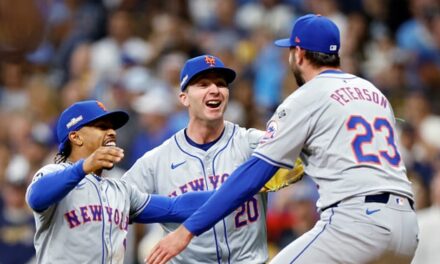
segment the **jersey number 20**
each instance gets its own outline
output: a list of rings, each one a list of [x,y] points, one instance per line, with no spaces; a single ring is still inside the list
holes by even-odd
[[[249,223],[255,222],[258,219],[259,215],[258,206],[258,202],[253,196],[252,198],[248,200],[241,205],[242,206],[236,209],[237,213],[235,216],[235,224],[236,228],[238,228],[246,225]]]
[[[358,133],[354,138],[351,143],[356,158],[359,163],[372,163],[381,164],[380,157],[384,159],[393,166],[398,166],[401,160],[400,155],[395,144],[394,132],[393,128],[387,119],[383,118],[376,118],[371,125],[366,119],[361,116],[351,116],[347,123],[348,130],[352,130],[357,129],[357,126],[361,126],[365,129],[365,133]],[[362,148],[363,144],[371,144],[374,136],[379,132],[383,131],[383,129],[386,129],[388,133],[388,136],[386,136],[386,142],[393,150],[391,154],[386,150],[380,150],[376,153],[365,153]]]

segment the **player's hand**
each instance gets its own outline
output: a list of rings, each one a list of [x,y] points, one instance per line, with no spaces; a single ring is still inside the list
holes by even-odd
[[[154,247],[147,258],[143,261],[148,264],[164,264],[172,258],[184,250],[188,245],[193,237],[193,234],[186,229],[182,224],[177,229],[166,236],[159,241]]]
[[[118,147],[110,146],[102,146],[96,150],[87,158],[85,160],[83,164],[83,169],[85,173],[89,173],[96,172],[103,169],[110,169],[117,163],[121,161],[124,156],[123,149]]]

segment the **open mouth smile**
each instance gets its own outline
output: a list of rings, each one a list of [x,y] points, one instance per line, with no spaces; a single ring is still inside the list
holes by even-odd
[[[207,107],[212,108],[217,108],[221,105],[221,101],[219,100],[208,100],[205,104]]]

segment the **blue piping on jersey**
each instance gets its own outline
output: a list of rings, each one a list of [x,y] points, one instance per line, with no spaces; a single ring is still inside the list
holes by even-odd
[[[225,150],[231,141],[235,133],[236,127],[234,124],[233,129],[233,130],[230,137],[224,147],[219,150],[214,156],[212,161],[212,165],[213,175],[215,175],[215,161],[219,154],[224,150]],[[231,251],[228,243],[228,239],[226,226],[224,218],[222,220],[223,224],[225,239],[226,244],[228,251],[228,263],[230,263]]]
[[[343,77],[327,76],[318,76],[314,78],[323,78],[336,79],[349,80],[353,79],[357,79],[358,77],[343,78]]]
[[[350,79],[354,79],[358,78],[357,76],[349,77],[343,78],[345,77],[337,76],[322,76],[322,74],[346,74],[345,72],[338,70],[326,70],[324,71],[319,73],[315,78],[325,78],[342,79],[346,79],[346,80]]]
[[[291,264],[295,262],[305,251],[323,232],[325,229],[327,225],[326,223],[323,228],[306,246],[290,263]],[[330,221],[331,223],[331,219],[334,213],[333,208],[332,209],[332,215],[330,217]]]
[[[186,130],[185,128],[184,130],[184,134],[186,139],[189,144],[197,148],[204,150],[205,152],[207,151],[220,140],[224,133],[225,129],[225,126],[221,133],[219,137],[213,141],[208,143],[203,144],[199,144],[195,142],[187,135]]]
[[[257,157],[258,157],[275,166],[282,167],[286,168],[293,169],[293,166],[285,163],[279,162],[276,161],[260,153],[256,152],[255,152],[251,155]]]
[[[102,243],[102,259],[101,263],[104,264],[105,264],[105,249],[104,245],[105,241],[104,236],[105,216],[105,214],[104,210],[101,210],[102,222],[102,233],[101,237]],[[95,187],[100,202],[101,208],[103,208],[103,204],[101,198],[98,188],[95,184],[94,182],[87,178],[87,176],[83,178],[87,180]]]
[[[113,221],[114,220],[110,219],[110,230],[109,234],[110,246],[110,264],[112,264],[113,256],[112,257],[113,251],[112,234],[112,225]],[[107,204],[109,208],[111,208],[107,193],[109,185],[108,186],[108,182],[106,187],[105,194],[107,200]],[[115,208],[111,210],[115,210],[117,208]],[[115,212],[113,212],[113,215],[115,215]]]
[[[151,198],[151,195],[148,195],[147,198],[141,206],[139,207],[140,209],[132,214],[131,215],[129,211],[129,222],[131,222],[131,220],[130,220],[132,215],[136,215],[137,216],[145,209],[146,205],[150,202]]]
[[[346,73],[340,70],[326,70],[321,72],[320,71],[319,75],[324,74],[330,73],[333,74],[344,74]]]
[[[228,238],[226,226],[225,221],[226,220],[222,219],[224,232],[225,240],[228,251],[228,264],[230,264],[231,252],[228,242]]]
[[[332,213],[329,219],[329,224],[331,225],[332,218],[334,214],[334,208],[331,208],[331,211]]]
[[[305,251],[322,233],[325,229],[327,225],[328,224],[324,225],[323,229],[312,239],[312,242],[311,240],[302,251],[290,262],[290,264],[294,263]]]
[[[200,163],[202,167],[204,179],[205,179],[205,184],[208,192],[209,188],[207,184],[208,182],[206,177],[206,173],[203,162],[202,161],[200,158],[185,151],[179,144],[177,140],[177,135],[174,135],[174,139],[176,143],[176,144],[181,151],[189,156],[194,158],[198,160]],[[219,264],[221,264],[221,260],[219,252],[219,247],[218,245],[216,232],[215,227],[215,226],[211,228],[213,230],[216,247],[217,260]]]
[[[103,179],[101,177],[96,175],[92,173],[91,175],[99,182]]]

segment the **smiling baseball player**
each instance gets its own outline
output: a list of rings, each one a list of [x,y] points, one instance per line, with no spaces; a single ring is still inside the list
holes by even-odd
[[[209,55],[203,55],[187,61],[181,73],[181,91],[180,100],[189,110],[190,121],[187,129],[182,130],[166,141],[160,146],[142,156],[122,178],[139,187],[142,192],[163,194],[171,197],[178,196],[184,193],[218,189],[227,179],[232,171],[249,157],[263,133],[255,129],[247,130],[229,122],[223,120],[223,114],[226,108],[229,94],[228,84],[234,80],[235,72],[231,69],[225,67],[219,58]],[[264,194],[257,194],[249,198],[233,213],[207,232],[193,241],[186,250],[170,263],[264,263],[267,259],[266,231],[265,227],[266,199]],[[162,226],[168,234],[176,228],[179,224],[166,223]]]
[[[316,182],[320,196],[317,204],[321,212],[320,219],[312,229],[283,249],[271,262],[276,264],[295,263],[370,263],[386,255],[389,261],[404,259],[409,263],[416,249],[418,229],[416,215],[413,209],[413,196],[410,183],[407,178],[405,168],[396,144],[395,118],[390,104],[383,94],[371,83],[361,78],[341,71],[339,57],[340,39],[338,27],[328,18],[317,15],[307,15],[299,18],[295,23],[290,38],[276,41],[276,45],[290,48],[289,63],[299,88],[280,105],[267,125],[267,132],[249,161],[240,166],[208,201],[175,231],[160,241],[148,258],[148,264],[164,263],[185,248],[194,235],[200,235],[244,201],[257,192],[275,170],[281,167],[291,168],[299,154],[303,158],[306,172]],[[252,175],[251,181],[245,175]]]
[[[60,143],[56,163],[45,166],[37,172],[27,191],[26,198],[29,206],[33,209],[36,223],[35,245],[38,263],[123,263],[126,236],[130,221],[145,223],[164,221],[169,222],[182,221],[210,196],[210,192],[194,193],[172,198],[142,193],[121,180],[105,178],[100,176],[103,169],[110,169],[123,158],[123,151],[116,146],[116,129],[124,125],[128,120],[128,115],[122,111],[107,112],[102,103],[95,101],[84,101],[73,104],[62,113],[57,125],[57,133]]]
[[[246,129],[224,120],[223,116],[228,102],[229,94],[228,86],[234,79],[236,74],[232,69],[225,67],[220,59],[211,55],[203,55],[191,59],[186,62],[181,72],[181,87],[180,100],[183,105],[188,108],[190,119],[187,128],[180,131],[161,145],[140,158],[122,178],[138,187],[141,191],[166,195],[173,197],[186,193],[218,189],[226,181],[233,170],[250,157],[259,140],[265,132],[254,129]],[[171,262],[180,263],[265,263],[268,257],[266,231],[266,195],[261,193],[249,197],[239,205],[233,213],[223,219],[206,233],[195,239],[184,252]],[[287,182],[278,183],[276,180],[280,174],[278,172],[264,189],[275,190],[287,184]],[[167,233],[172,232],[179,225],[165,223],[163,227]],[[302,166],[298,166],[299,172],[292,173],[301,176],[303,172]],[[252,175],[243,176],[251,181]],[[299,179],[294,175],[293,181]]]

